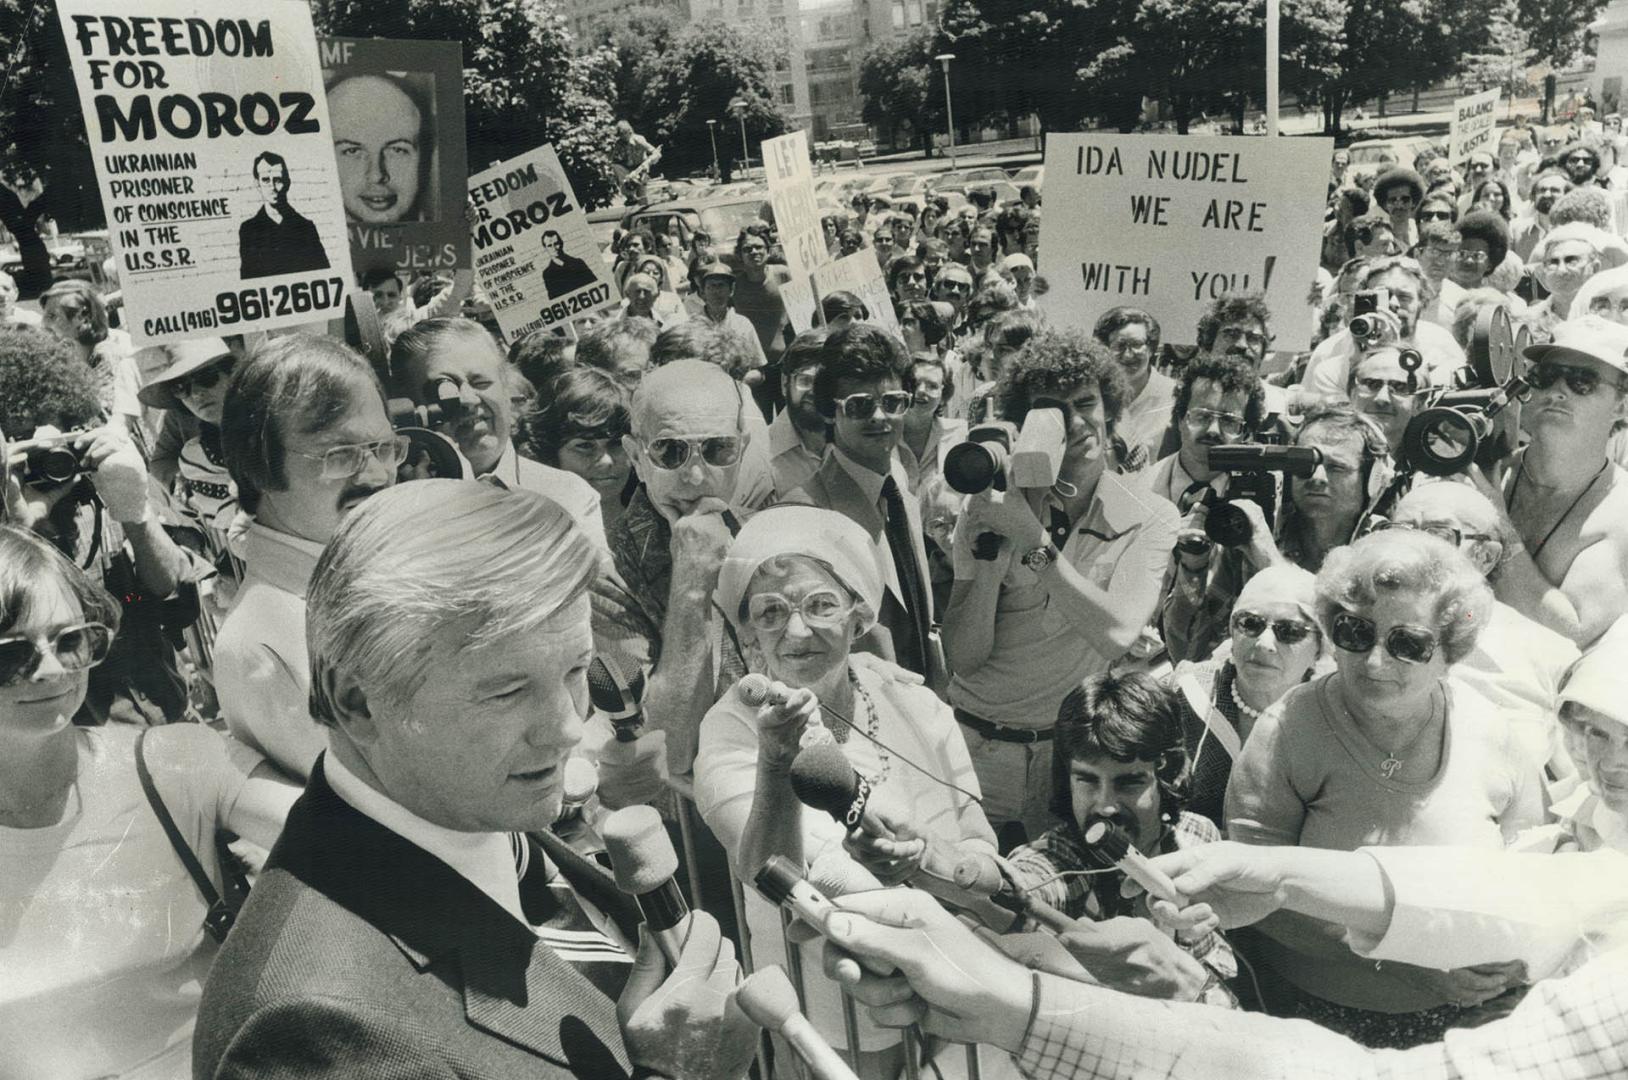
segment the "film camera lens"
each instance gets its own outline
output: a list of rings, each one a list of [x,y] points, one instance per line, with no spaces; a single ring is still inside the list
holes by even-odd
[[[1457,374],[1455,387],[1434,392],[1426,407],[1415,413],[1404,430],[1398,456],[1403,465],[1426,475],[1441,477],[1459,473],[1473,462],[1488,466],[1512,453],[1518,440],[1520,405],[1526,392],[1523,352],[1529,335],[1525,326],[1515,330],[1504,307],[1483,310],[1475,325],[1468,356],[1471,363]]]
[[[89,472],[75,449],[68,445],[57,445],[36,447],[27,451],[22,480],[25,485],[37,488],[50,488],[73,481]]]

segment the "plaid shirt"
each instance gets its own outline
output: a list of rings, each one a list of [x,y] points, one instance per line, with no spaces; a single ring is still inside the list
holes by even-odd
[[[1308,1022],[1137,998],[1046,975],[1037,975],[1030,1024],[1016,1061],[1029,1080],[1134,1076],[1140,1080],[1406,1080],[1615,1080],[1628,1075],[1628,949],[1617,949],[1596,958],[1568,978],[1539,982],[1511,1015],[1478,1028],[1451,1030],[1444,1041],[1403,1051],[1373,1051]]]

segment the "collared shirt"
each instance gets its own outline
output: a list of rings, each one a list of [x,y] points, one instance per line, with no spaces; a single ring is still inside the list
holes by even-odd
[[[1148,381],[1141,393],[1123,407],[1120,419],[1116,422],[1115,432],[1131,448],[1144,447],[1150,456],[1158,453],[1171,422],[1177,383],[1173,378],[1156,370],[1151,370]]]
[[[920,499],[928,487],[941,474],[944,455],[956,444],[965,441],[967,429],[966,421],[935,417],[930,428],[926,444],[920,457],[914,453],[902,436],[897,447],[897,454],[904,467],[911,491]]]
[[[736,333],[745,341],[756,358],[753,367],[758,369],[767,365],[767,359],[756,329],[751,320],[732,308],[727,309],[722,319],[714,319],[704,306],[696,317],[713,326]]]
[[[887,476],[874,471],[851,458],[833,444],[827,451],[874,507],[884,522],[887,517],[882,490]],[[906,599],[884,528],[877,542],[878,561],[885,572],[887,586],[902,605]],[[914,493],[896,447],[890,473],[898,487],[906,505],[907,517],[914,517],[910,524],[917,535],[921,533],[919,513],[911,514],[915,509]],[[919,569],[925,575],[927,567],[923,566]]]
[[[599,550],[608,550],[598,492],[585,480],[573,473],[519,456],[512,443],[507,446],[493,470],[481,478],[493,478],[507,488],[525,490],[547,497],[565,510],[584,531]]]
[[[823,459],[823,449],[817,452],[808,449],[792,422],[789,410],[784,410],[769,424],[768,429],[774,492],[776,497],[781,498],[804,486],[818,470]]]
[[[955,672],[948,691],[951,703],[984,720],[1010,727],[1045,729],[1054,726],[1060,701],[1087,677],[1107,671],[1121,657],[1099,655],[1055,607],[1038,575],[1017,563],[1015,553],[1007,549],[1008,568],[995,609],[992,648],[984,663],[972,670]],[[1089,509],[1076,525],[1060,553],[1084,578],[1106,591],[1109,602],[1123,621],[1144,625],[1156,610],[1180,518],[1175,506],[1147,489],[1146,481],[1137,475],[1103,474]]]
[[[1177,452],[1160,459],[1149,472],[1149,488],[1179,508],[1183,496],[1197,481],[1185,468]],[[1212,489],[1221,492],[1225,487],[1225,474],[1218,474],[1207,482]]]
[[[253,521],[242,538],[241,552],[245,565],[244,579],[215,641],[213,659],[216,690],[228,731],[292,776],[306,779],[316,758],[327,746],[326,730],[309,717],[309,662],[305,632],[306,593],[322,546]]]

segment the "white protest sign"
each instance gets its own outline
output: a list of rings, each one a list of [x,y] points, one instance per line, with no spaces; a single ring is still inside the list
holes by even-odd
[[[1046,212],[1042,219],[1039,270],[1050,288],[1039,302],[1053,324],[1090,331],[1101,314],[1120,304],[1146,309],[1159,321],[1165,342],[1192,343],[1199,319],[1212,301],[1226,293],[1262,292],[1276,317],[1277,349],[1309,349],[1311,320],[1300,316],[1315,278],[1320,254],[1331,139],[1092,134],[1048,134],[1046,154]]]
[[[352,274],[319,56],[308,3],[297,0],[142,0],[137,15],[130,0],[60,0],[57,7],[75,76],[132,336],[140,345],[321,322],[342,313]]]
[[[806,131],[797,131],[763,142],[763,150],[771,205],[775,216],[775,225],[790,270],[798,277],[805,277],[829,260],[813,188],[813,175],[809,157]]]
[[[902,336],[885,279],[873,251],[866,249],[833,261],[815,271],[812,276],[814,290],[820,300],[834,292],[844,291],[857,295],[869,311],[869,321]]]
[[[577,200],[553,147],[546,145],[469,178],[469,195],[478,219],[472,227],[475,274],[490,301],[506,342],[512,343],[531,333],[617,303],[619,298],[608,269],[604,267],[581,204]]]
[[[1454,100],[1449,137],[1449,161],[1456,166],[1474,151],[1495,154],[1496,146],[1494,142],[1497,110],[1501,99],[1501,92],[1497,88]]]
[[[818,304],[810,279],[806,277],[795,277],[781,285],[780,296],[786,310],[788,320],[796,333],[803,333],[813,328],[817,324]]]

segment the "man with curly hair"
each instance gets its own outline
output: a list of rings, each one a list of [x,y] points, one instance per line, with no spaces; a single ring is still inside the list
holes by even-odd
[[[1007,842],[1040,835],[1051,823],[1047,805],[1055,720],[1064,697],[1089,676],[1102,673],[1126,655],[1156,610],[1177,525],[1177,509],[1134,478],[1118,474],[1122,445],[1114,431],[1127,395],[1125,374],[1107,348],[1077,331],[1043,331],[1008,361],[997,390],[1001,417],[1021,426],[1035,407],[1056,408],[1062,416],[1064,441],[1057,483],[1048,489],[991,491],[969,498],[953,543],[954,584],[944,626],[946,650],[953,674],[949,690],[985,794],[985,814]]]

